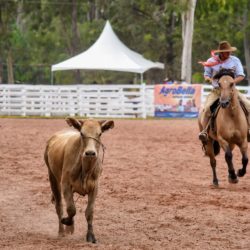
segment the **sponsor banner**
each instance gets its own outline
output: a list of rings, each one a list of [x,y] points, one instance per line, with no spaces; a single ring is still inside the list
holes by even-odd
[[[154,93],[155,117],[164,117],[193,118],[198,117],[199,110],[201,103],[201,84],[174,84],[172,85],[160,84],[155,86]]]

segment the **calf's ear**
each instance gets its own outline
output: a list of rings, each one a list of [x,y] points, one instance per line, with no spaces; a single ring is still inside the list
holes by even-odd
[[[66,120],[67,124],[70,126],[72,126],[76,129],[80,131],[82,126],[83,122],[71,117],[67,117]]]
[[[101,126],[102,132],[104,132],[108,130],[108,129],[112,129],[114,126],[114,121],[110,120],[109,121],[103,120],[105,121],[99,121],[99,122]]]

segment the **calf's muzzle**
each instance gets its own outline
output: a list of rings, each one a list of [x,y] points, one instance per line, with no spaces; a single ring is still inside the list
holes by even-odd
[[[87,157],[96,157],[96,152],[92,150],[87,150],[89,151],[86,151],[84,155]]]

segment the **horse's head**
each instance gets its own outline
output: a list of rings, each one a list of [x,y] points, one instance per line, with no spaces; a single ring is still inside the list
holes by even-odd
[[[235,91],[234,74],[235,73],[231,70],[229,69],[222,69],[212,78],[218,80],[218,84],[220,89],[220,104],[222,108],[227,108],[229,105],[231,101]]]

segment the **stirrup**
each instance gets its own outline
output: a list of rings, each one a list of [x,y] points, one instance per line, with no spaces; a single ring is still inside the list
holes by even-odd
[[[199,140],[204,144],[206,144],[208,141],[208,135],[206,131],[203,131],[199,133]]]

